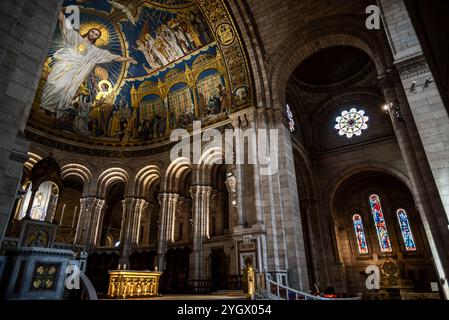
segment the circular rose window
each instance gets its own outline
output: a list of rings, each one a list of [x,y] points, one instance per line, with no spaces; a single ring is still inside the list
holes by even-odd
[[[352,108],[348,111],[346,110],[341,113],[341,116],[338,116],[336,119],[337,124],[335,125],[335,129],[339,130],[338,134],[342,136],[345,135],[348,139],[354,136],[360,136],[363,130],[367,129],[368,127],[367,123],[370,117],[365,116],[365,110],[357,110],[356,108]]]

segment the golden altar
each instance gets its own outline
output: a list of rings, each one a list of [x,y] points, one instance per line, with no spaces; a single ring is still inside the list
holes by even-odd
[[[156,296],[158,295],[159,284],[159,280],[162,273],[154,271],[143,271],[121,270],[112,270],[108,271],[110,278],[109,280],[108,297],[113,298],[132,298]]]

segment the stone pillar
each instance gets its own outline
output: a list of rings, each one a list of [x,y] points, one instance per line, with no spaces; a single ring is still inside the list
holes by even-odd
[[[148,238],[149,236],[149,244],[155,244],[157,243],[159,239],[160,221],[160,217],[161,211],[159,203],[154,202],[150,202],[150,208],[149,219],[150,217],[149,233]]]
[[[412,24],[403,0],[380,0],[384,24],[391,48],[395,65],[399,73],[398,83],[402,85],[401,91],[397,89],[393,92],[384,89],[386,98],[391,107],[390,112],[395,130],[409,173],[416,200],[429,242],[437,271],[445,296],[449,299],[449,249],[449,136],[448,132],[449,124],[449,115],[436,86],[431,72]]]
[[[215,237],[219,235],[219,230],[217,227],[217,221],[219,218],[218,211],[219,211],[218,207],[217,190],[213,188],[212,188],[210,193],[209,202],[208,226],[208,231],[209,237]]]
[[[144,207],[142,213],[142,217],[145,216],[146,218],[146,225],[144,229],[144,234],[142,238],[142,243],[139,244],[143,244],[148,245],[150,244],[150,234],[152,226],[151,217],[154,211],[154,204],[152,203],[147,203]],[[140,234],[139,237],[141,237]]]
[[[120,245],[121,251],[120,255],[119,264],[126,265],[130,268],[130,263],[129,258],[132,253],[132,248],[138,245],[140,229],[140,225],[141,217],[145,209],[148,204],[145,200],[141,199],[133,198],[127,198],[122,201],[123,208],[120,241]]]
[[[0,7],[1,34],[0,55],[0,187],[0,244],[3,238],[16,197],[23,171],[23,164],[26,160],[29,147],[28,141],[23,137],[23,133],[39,81],[42,68],[52,40],[57,21],[58,12],[63,0],[30,1],[2,0]]]
[[[165,255],[167,250],[167,246],[168,242],[174,242],[175,219],[178,197],[179,199],[179,194],[171,193],[160,193],[159,198],[161,209],[159,231],[158,258],[158,267],[161,272],[165,269]]]
[[[276,230],[273,235],[267,235],[267,242],[276,241],[276,237],[281,240],[277,244],[271,243],[271,246],[278,246],[280,254],[285,249],[287,261],[287,270],[289,286],[305,291],[309,290],[309,281],[302,223],[297,186],[297,179],[295,169],[294,157],[292,148],[291,135],[286,118],[282,110],[277,110],[272,113],[268,113],[267,118],[267,128],[277,130],[278,140],[276,145],[271,145],[270,148],[276,148],[274,153],[278,156],[277,171],[268,177],[271,181],[271,191],[268,187],[264,189],[264,198],[270,199],[272,196],[272,203],[267,205],[272,207],[271,216],[268,220],[274,221]],[[263,111],[259,111],[259,126],[263,127]],[[266,185],[262,180],[261,182],[262,187]],[[271,144],[271,140],[266,143]],[[274,192],[274,197],[270,194]],[[267,214],[271,214],[268,210]]]
[[[190,190],[192,198],[193,215],[192,220],[193,218],[193,248],[190,261],[190,279],[199,279],[204,278],[207,270],[206,261],[203,250],[203,241],[209,238],[209,201],[212,189],[210,186],[196,185],[197,186],[192,186]]]
[[[224,204],[224,193],[221,191],[217,191],[216,196],[216,222],[215,226],[217,235],[223,235],[224,233],[224,228],[225,224],[224,223],[224,219],[225,215],[223,210]]]
[[[240,164],[236,164],[232,170],[232,177],[230,174],[231,172],[228,172],[227,184],[228,188],[231,187],[233,191],[232,196],[236,204],[237,205],[233,206],[235,214],[234,225],[234,230],[244,229],[245,217],[245,202],[244,204],[245,196],[244,180],[245,178],[243,173],[244,165]],[[239,117],[239,113],[235,113],[229,116],[231,120],[234,130],[241,129],[242,125],[243,125]],[[243,147],[237,144],[234,149],[234,153],[237,154],[237,153],[244,154]]]
[[[187,231],[186,236],[186,240],[190,241],[192,239],[193,231],[193,224],[192,205],[192,199],[189,197],[188,196],[185,200],[186,204],[185,205],[187,209],[188,207],[188,213],[186,217],[186,224],[187,222],[186,229]]]
[[[86,197],[80,199],[80,210],[78,220],[77,228],[75,236],[75,244],[84,245],[88,249],[92,246],[98,246],[100,242],[102,222],[104,213],[106,209],[105,201],[94,197]]]
[[[25,218],[30,219],[31,219],[31,213],[35,196],[38,190],[39,186],[40,185],[32,184],[32,191],[29,202],[26,213]]]

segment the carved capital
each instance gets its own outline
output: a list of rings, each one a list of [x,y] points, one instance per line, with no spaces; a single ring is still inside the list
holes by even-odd
[[[278,110],[274,110],[271,115],[272,115],[274,121],[276,125],[281,124],[288,128],[288,120],[284,113],[283,114],[283,110],[279,109]]]
[[[212,189],[210,186],[199,185],[198,185],[191,186],[190,191],[190,192],[193,199],[196,197],[200,196],[204,197],[208,197],[211,195]]]
[[[430,71],[429,67],[424,56],[420,55],[410,58],[395,62],[395,64],[399,72],[401,79],[409,79],[426,73]]]

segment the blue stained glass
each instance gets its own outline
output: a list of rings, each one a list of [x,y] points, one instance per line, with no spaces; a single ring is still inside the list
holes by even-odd
[[[403,209],[398,209],[397,212],[397,216],[401,231],[405,246],[407,252],[408,251],[416,251],[416,246],[413,235],[411,230],[410,225],[406,211]]]
[[[368,249],[367,244],[365,233],[362,220],[360,215],[356,214],[353,217],[353,223],[357,241],[358,249],[359,253],[362,254],[366,254],[368,253]]]
[[[290,132],[294,132],[296,129],[296,127],[293,114],[289,105],[287,103],[286,107],[286,111],[289,125],[289,128]]]
[[[375,195],[370,195],[369,199],[371,210],[374,221],[381,250],[381,252],[392,252],[392,248],[385,221],[384,216],[380,202],[379,196]]]

